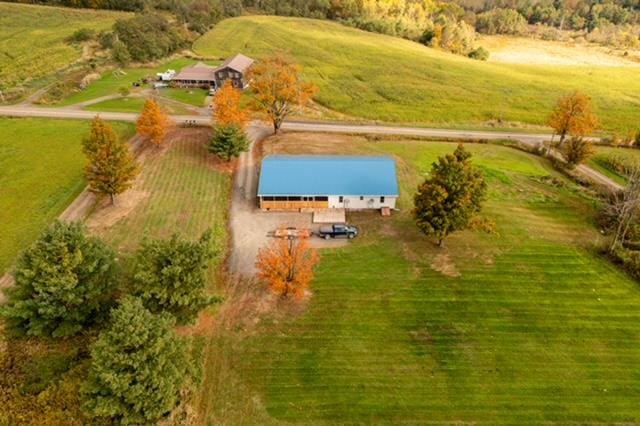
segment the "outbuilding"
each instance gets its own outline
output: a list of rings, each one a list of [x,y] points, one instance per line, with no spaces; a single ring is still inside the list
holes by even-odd
[[[258,191],[260,208],[266,211],[279,210],[324,209],[346,209],[353,210],[376,209],[395,209],[399,194],[395,160],[388,156],[286,155],[265,156],[262,163]]]

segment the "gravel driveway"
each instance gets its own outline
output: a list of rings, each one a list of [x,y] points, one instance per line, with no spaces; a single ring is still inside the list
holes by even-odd
[[[263,212],[258,208],[257,199],[257,187],[259,172],[259,165],[255,161],[252,153],[255,143],[265,138],[271,134],[271,129],[267,127],[250,126],[247,133],[252,142],[249,151],[240,155],[233,185],[230,218],[232,245],[229,262],[231,271],[241,275],[252,276],[255,272],[255,260],[259,250],[273,240],[269,233],[279,228],[292,226],[300,228],[310,228],[316,231],[320,225],[312,224],[312,213],[284,212]],[[348,244],[348,240],[324,240],[316,237],[312,237],[310,246],[318,248],[343,246]]]

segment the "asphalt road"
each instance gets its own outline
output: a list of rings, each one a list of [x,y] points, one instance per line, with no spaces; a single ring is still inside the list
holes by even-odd
[[[494,131],[480,131],[397,126],[379,125],[366,125],[346,123],[333,123],[301,122],[291,121],[283,124],[282,129],[292,131],[324,132],[362,134],[376,134],[454,139],[462,140],[495,139],[513,140],[532,146],[537,146],[550,139],[551,134],[518,133]],[[97,112],[60,108],[48,108],[17,105],[19,106],[0,106],[0,116],[29,117],[39,117],[69,119],[91,119],[98,115],[105,120],[114,121],[136,121],[138,114],[132,113],[110,112]],[[622,187],[606,176],[586,166],[580,165],[579,170],[601,184],[617,190]],[[178,124],[190,122],[200,125],[208,125],[211,121],[210,117],[199,115],[173,115],[173,120]],[[265,124],[253,121],[249,126],[257,128],[263,128]]]

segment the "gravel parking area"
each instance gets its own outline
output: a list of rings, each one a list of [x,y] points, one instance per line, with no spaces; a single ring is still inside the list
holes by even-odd
[[[263,212],[258,209],[256,194],[259,168],[254,159],[252,152],[255,143],[269,135],[271,129],[264,127],[251,127],[247,133],[252,143],[249,152],[244,153],[240,156],[236,174],[234,179],[230,220],[232,236],[232,246],[229,264],[231,271],[241,275],[250,276],[255,273],[255,260],[259,250],[275,238],[268,235],[279,228],[286,227],[308,228],[317,231],[321,225],[312,223],[312,213],[284,212]],[[311,246],[316,248],[337,247],[343,246],[349,243],[347,239],[329,240],[324,240],[317,237],[311,237]]]

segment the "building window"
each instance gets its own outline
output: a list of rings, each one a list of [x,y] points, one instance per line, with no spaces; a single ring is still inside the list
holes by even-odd
[[[344,198],[343,196],[339,196],[339,203],[343,203],[344,202]]]
[[[315,201],[328,201],[328,197],[326,196],[316,196],[315,199]]]
[[[384,203],[385,202],[385,198],[386,197],[382,196],[380,198],[380,203]]]
[[[365,198],[362,196],[359,197],[360,201],[361,201]]]
[[[301,201],[301,197],[299,196],[290,196],[289,198],[288,196],[288,201]]]
[[[274,201],[274,197],[272,196],[265,196],[261,198],[263,199],[261,200],[266,201]]]
[[[287,201],[287,197],[285,196],[276,196],[275,198],[274,196],[274,201]]]

